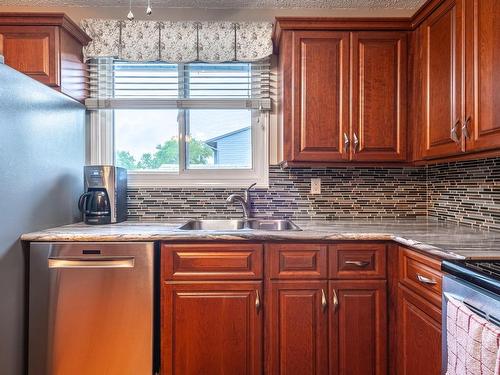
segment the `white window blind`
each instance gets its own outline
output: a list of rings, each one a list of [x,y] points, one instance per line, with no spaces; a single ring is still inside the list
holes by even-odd
[[[254,109],[266,111],[271,110],[270,87],[270,63],[268,59],[259,62],[245,63],[238,62],[211,64],[203,63],[173,64],[159,62],[155,63],[135,63],[119,61],[107,58],[93,59],[89,64],[90,74],[90,98],[86,100],[86,105],[89,110],[106,109],[206,109],[214,108],[223,109]]]

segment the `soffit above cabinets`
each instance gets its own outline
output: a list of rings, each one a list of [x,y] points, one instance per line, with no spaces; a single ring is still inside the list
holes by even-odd
[[[195,8],[230,9],[245,8],[249,9],[268,8],[285,9],[301,8],[346,9],[366,8],[381,9],[412,9],[417,10],[426,0],[151,0],[152,6],[158,8]],[[109,6],[129,6],[129,0],[3,0],[2,5],[50,6],[72,6],[83,7],[100,6],[104,7]],[[132,6],[142,6],[145,2],[141,0],[132,0]]]

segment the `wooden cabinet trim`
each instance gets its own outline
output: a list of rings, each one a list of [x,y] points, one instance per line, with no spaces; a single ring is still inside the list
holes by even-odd
[[[291,244],[285,243],[283,244],[270,244],[265,247],[266,256],[265,264],[265,268],[266,277],[273,279],[327,279],[327,245],[317,244]]]
[[[329,246],[329,278],[334,279],[367,279],[371,278],[378,279],[385,279],[387,274],[387,268],[386,264],[387,256],[387,244],[381,243],[359,242],[361,243],[353,243],[335,244]],[[354,262],[361,262],[360,266],[354,263]]]
[[[252,375],[262,375],[263,323],[263,311],[256,306],[256,298],[263,295],[262,282],[258,281],[248,281],[246,282],[215,282],[193,283],[165,282],[162,287],[161,342],[161,362],[162,374],[169,375],[196,375],[202,373],[217,373],[221,370],[225,373],[242,373]],[[178,298],[190,299],[199,307],[186,310]],[[225,356],[219,361],[214,359],[222,353],[227,351],[234,355]],[[212,304],[213,309],[206,309],[203,302],[204,298]],[[242,340],[245,340],[244,350],[234,351],[235,345],[241,349]],[[221,319],[219,315],[210,316],[210,312],[217,315],[219,311],[225,313],[225,318]],[[230,311],[230,306],[239,307],[240,311]],[[244,308],[236,303],[242,299],[244,303]],[[232,325],[224,326],[233,317]],[[220,330],[220,334],[213,335],[214,330]],[[212,340],[209,344],[204,340],[208,337]],[[183,355],[183,361],[176,357]],[[215,347],[215,352],[209,352]],[[190,345],[188,350],[185,345]]]
[[[441,306],[442,280],[442,273],[440,270],[440,261],[428,257],[411,250],[400,248],[399,259],[400,283],[422,296],[433,303],[437,306]]]
[[[407,71],[408,67],[407,58],[407,34],[403,32],[353,32],[351,36],[351,111],[350,137],[353,143],[351,150],[351,159],[355,161],[376,162],[385,162],[406,161],[408,156],[407,149]],[[382,61],[378,63],[376,59],[386,58],[388,53],[383,53],[382,48],[391,50],[393,54],[391,61]],[[371,57],[368,52],[370,48],[376,51]],[[387,74],[381,79],[382,72]],[[369,76],[370,72],[376,76]]]
[[[398,327],[397,354],[398,374],[411,375],[419,375],[424,373],[430,375],[440,375],[441,365],[441,309],[401,284],[398,288]],[[423,332],[423,327],[427,330]],[[407,315],[412,314],[411,318]],[[419,332],[412,332],[411,330]]]
[[[265,341],[266,363],[266,373],[276,375],[299,374],[326,374],[328,367],[328,307],[323,304],[322,298],[328,295],[328,281],[289,281],[270,281],[266,287],[266,337]],[[297,326],[299,320],[303,325]],[[301,335],[296,334],[301,331]]]
[[[214,280],[237,279],[259,279],[263,277],[263,245],[257,244],[226,243],[224,244],[162,244],[162,280]]]
[[[330,301],[336,298],[339,306],[331,308],[330,331],[330,359],[330,375],[338,375],[358,373],[370,373],[376,375],[387,375],[387,282],[383,280],[341,280],[329,282],[330,296]],[[349,332],[347,328],[349,321],[351,324]],[[348,308],[351,301],[353,309]],[[360,307],[364,303],[369,303],[369,305]],[[368,318],[367,313],[375,316]],[[360,361],[355,363],[351,360]],[[356,370],[352,369],[356,365]]]

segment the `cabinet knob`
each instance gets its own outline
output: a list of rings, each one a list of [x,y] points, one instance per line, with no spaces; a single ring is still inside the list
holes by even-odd
[[[326,294],[323,288],[322,290],[322,296],[321,300],[323,311],[325,311],[327,307],[327,301]]]
[[[359,141],[358,137],[356,133],[353,133],[353,144],[354,142],[353,152],[356,153],[358,151]]]
[[[462,132],[465,138],[470,138],[469,127],[470,122],[471,124],[471,116],[469,116],[466,120],[463,126],[462,127]]]
[[[358,267],[363,268],[369,265],[371,263],[367,261],[345,261],[345,264],[350,265],[354,265]]]
[[[458,136],[457,130],[460,126],[461,121],[460,120],[456,120],[458,121],[452,126],[450,137],[455,143],[459,144],[460,142],[460,140]]]
[[[417,277],[418,281],[424,284],[429,285],[436,285],[437,283],[438,282],[434,280],[426,277],[422,275],[418,274],[417,273]]]
[[[348,135],[345,132],[344,135],[344,149],[345,153],[348,153],[349,151],[349,147],[350,143]]]
[[[333,311],[336,312],[339,305],[339,302],[335,289],[332,289],[333,293]]]
[[[259,290],[256,290],[255,305],[257,312],[259,312],[261,307],[261,303]]]

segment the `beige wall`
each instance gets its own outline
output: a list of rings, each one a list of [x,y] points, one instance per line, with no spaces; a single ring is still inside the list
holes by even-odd
[[[412,15],[413,11],[406,9],[338,9],[334,10],[320,9],[205,9],[183,8],[153,8],[153,14],[149,19],[144,13],[145,7],[134,7],[133,12],[137,19],[180,20],[223,20],[242,21],[246,20],[255,21],[261,20],[266,21],[271,21],[277,16],[321,16],[344,17],[406,17]],[[78,24],[81,19],[88,18],[125,18],[129,9],[122,7],[42,7],[20,6],[0,6],[0,11],[5,12],[63,12],[70,16]]]

